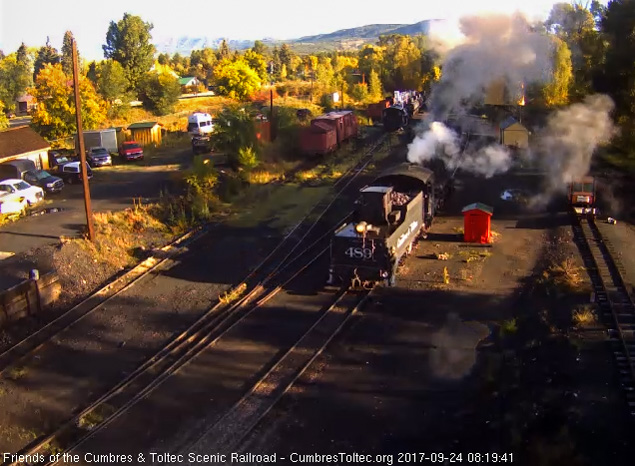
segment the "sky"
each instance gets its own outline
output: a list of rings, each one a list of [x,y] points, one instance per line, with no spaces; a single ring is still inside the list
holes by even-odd
[[[370,0],[323,0],[311,2],[300,0],[233,0],[203,0],[180,2],[173,0],[0,0],[0,48],[6,54],[16,51],[22,41],[28,46],[41,47],[50,35],[51,44],[59,50],[65,30],[73,31],[81,55],[90,60],[103,58],[102,46],[110,21],[119,21],[125,12],[141,16],[143,20],[153,24],[152,36],[157,41],[184,36],[238,39],[252,39],[273,38],[282,40],[323,33],[370,24],[410,24],[426,19],[454,19],[458,16],[483,11],[513,12],[524,11],[530,19],[546,18],[554,2],[542,0],[462,0],[425,1],[401,0],[397,2]]]

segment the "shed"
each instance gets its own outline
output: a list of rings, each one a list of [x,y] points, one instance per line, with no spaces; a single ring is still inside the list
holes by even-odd
[[[529,131],[513,117],[508,117],[500,123],[500,141],[502,145],[523,149],[527,149],[529,145],[528,143],[529,139]]]
[[[153,144],[160,145],[162,137],[161,125],[157,122],[142,122],[140,123],[135,123],[128,126],[128,130],[130,131],[130,139],[136,141],[143,146]]]
[[[462,212],[464,216],[464,242],[486,244],[491,243],[491,217],[493,214],[493,207],[478,202],[469,205],[463,208]]]
[[[45,170],[49,168],[48,159],[48,152],[50,149],[50,144],[29,126],[21,126],[0,131],[0,163],[20,159],[28,159],[34,162],[37,168]]]

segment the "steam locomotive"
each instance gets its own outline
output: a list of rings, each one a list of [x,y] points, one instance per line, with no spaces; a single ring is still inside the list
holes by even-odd
[[[433,218],[443,201],[451,192],[452,180],[435,180],[435,172],[416,164],[403,163],[384,172],[369,185],[361,189],[359,199],[352,217],[335,231],[331,241],[329,279],[329,284],[349,284],[366,287],[379,283],[384,283],[389,286],[395,286],[397,268],[401,259],[411,252],[414,242],[430,227]]]

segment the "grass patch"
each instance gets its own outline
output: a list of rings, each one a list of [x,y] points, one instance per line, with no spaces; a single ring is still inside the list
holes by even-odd
[[[554,289],[559,292],[567,292],[580,291],[584,282],[582,271],[583,271],[582,267],[577,266],[574,260],[567,258],[558,263],[550,265],[543,273],[541,282],[549,288]]]
[[[443,283],[447,285],[450,284],[450,275],[447,267],[444,267],[443,272]]]
[[[572,316],[573,320],[574,326],[579,327],[583,327],[591,325],[595,323],[597,319],[592,307],[588,305],[574,311]]]
[[[246,283],[241,283],[239,286],[233,289],[229,290],[222,294],[219,298],[220,302],[227,305],[239,299],[244,293],[247,287]]]
[[[12,367],[9,369],[5,371],[6,377],[11,380],[15,381],[20,379],[26,375],[27,371],[26,367],[20,366],[15,366],[17,367]]]
[[[482,262],[493,254],[489,251],[485,250],[481,251],[475,250],[471,250],[467,251],[463,250],[458,253],[463,257],[463,262],[468,263],[478,261]]]

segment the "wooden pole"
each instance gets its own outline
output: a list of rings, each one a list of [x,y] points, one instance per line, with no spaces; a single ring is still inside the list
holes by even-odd
[[[84,144],[81,111],[81,102],[79,88],[79,76],[76,41],[73,37],[72,42],[73,76],[75,101],[76,111],[76,118],[78,143],[80,155],[80,168],[82,176],[84,196],[87,228],[88,237],[91,242],[95,240],[90,193],[87,174],[87,164]]]

